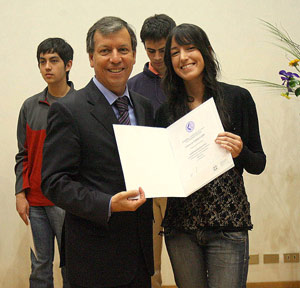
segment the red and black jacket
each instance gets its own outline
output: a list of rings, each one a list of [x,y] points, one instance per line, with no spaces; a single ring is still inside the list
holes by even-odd
[[[41,92],[25,100],[20,110],[17,129],[18,151],[16,155],[16,163],[15,167],[16,179],[15,193],[17,194],[26,191],[26,197],[30,206],[53,206],[54,204],[43,195],[41,189],[41,171],[43,146],[46,135],[47,121],[47,116],[50,105],[47,100],[47,94],[48,88],[46,88]],[[74,92],[74,88],[72,82],[67,82],[71,88],[67,95]]]

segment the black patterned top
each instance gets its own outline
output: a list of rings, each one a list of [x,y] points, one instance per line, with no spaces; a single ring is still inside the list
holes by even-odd
[[[252,228],[250,213],[250,205],[247,199],[244,186],[243,179],[239,174],[235,168],[233,168],[223,174],[196,192],[185,198],[168,198],[167,211],[162,225],[167,233],[168,228],[174,228],[186,231],[196,231],[204,228],[228,230],[247,230]]]
[[[265,169],[266,158],[262,148],[259,132],[258,120],[254,101],[248,91],[240,87],[223,83],[219,83],[224,96],[224,100],[230,116],[231,127],[228,131],[238,135],[242,138],[243,144],[243,148],[239,156],[234,159],[235,167],[226,172],[206,185],[202,188],[186,198],[168,198],[166,214],[162,224],[165,228],[165,234],[174,228],[190,232],[202,229],[217,229],[225,231],[239,231],[252,229],[250,213],[250,205],[247,199],[242,175],[244,169],[248,172],[254,174],[259,174]],[[173,123],[170,120],[168,106],[166,102],[157,112],[156,117],[156,126],[161,127],[166,127]]]

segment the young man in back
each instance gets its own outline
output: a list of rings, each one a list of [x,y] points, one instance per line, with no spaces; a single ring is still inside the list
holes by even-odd
[[[145,64],[143,72],[140,73],[133,77],[127,82],[130,89],[141,94],[149,99],[153,105],[155,112],[159,107],[160,105],[166,101],[166,97],[160,86],[162,77],[164,76],[165,71],[164,56],[166,39],[170,32],[176,25],[173,19],[164,14],[157,14],[146,19],[143,24],[140,34],[140,37],[144,45],[148,57],[150,61]],[[154,274],[151,280],[152,288],[160,288],[162,283],[161,274],[161,262],[162,240],[160,233],[162,230],[161,223],[165,213],[167,198],[155,198],[153,202],[154,223],[153,228],[154,260]]]
[[[74,89],[72,82],[68,81],[68,75],[72,66],[73,54],[73,49],[66,41],[60,38],[48,38],[39,44],[37,51],[38,66],[43,78],[48,86],[41,92],[27,99],[23,104],[20,111],[17,130],[18,150],[15,167],[16,179],[16,209],[25,224],[29,224],[28,217],[31,225],[34,243],[36,250],[36,256],[31,250],[31,265],[30,288],[53,287],[54,238],[56,237],[59,249],[61,251],[61,237],[65,211],[56,206],[42,194],[41,187],[41,172],[43,145],[46,136],[47,116],[50,105],[58,99],[72,93]],[[62,267],[62,272],[64,287],[68,287],[64,269]]]

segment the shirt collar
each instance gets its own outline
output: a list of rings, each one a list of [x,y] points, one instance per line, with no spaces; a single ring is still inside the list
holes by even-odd
[[[153,73],[158,76],[159,76],[159,74],[152,65],[151,62],[149,62],[148,69]]]
[[[107,100],[111,106],[112,105],[113,105],[117,98],[120,97],[127,96],[129,100],[129,104],[133,107],[133,104],[129,94],[129,92],[127,84],[126,85],[125,91],[123,95],[122,96],[118,96],[109,90],[101,83],[97,80],[95,76],[94,75],[93,80],[94,83]]]

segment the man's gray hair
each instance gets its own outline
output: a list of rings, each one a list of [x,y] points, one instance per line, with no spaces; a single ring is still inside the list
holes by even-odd
[[[137,41],[135,33],[130,25],[125,21],[118,17],[110,16],[106,16],[97,21],[89,30],[87,34],[86,43],[87,54],[88,53],[93,53],[94,51],[94,35],[96,31],[97,31],[103,35],[107,35],[122,30],[120,29],[126,28],[129,33],[131,40],[132,50],[136,52]]]

